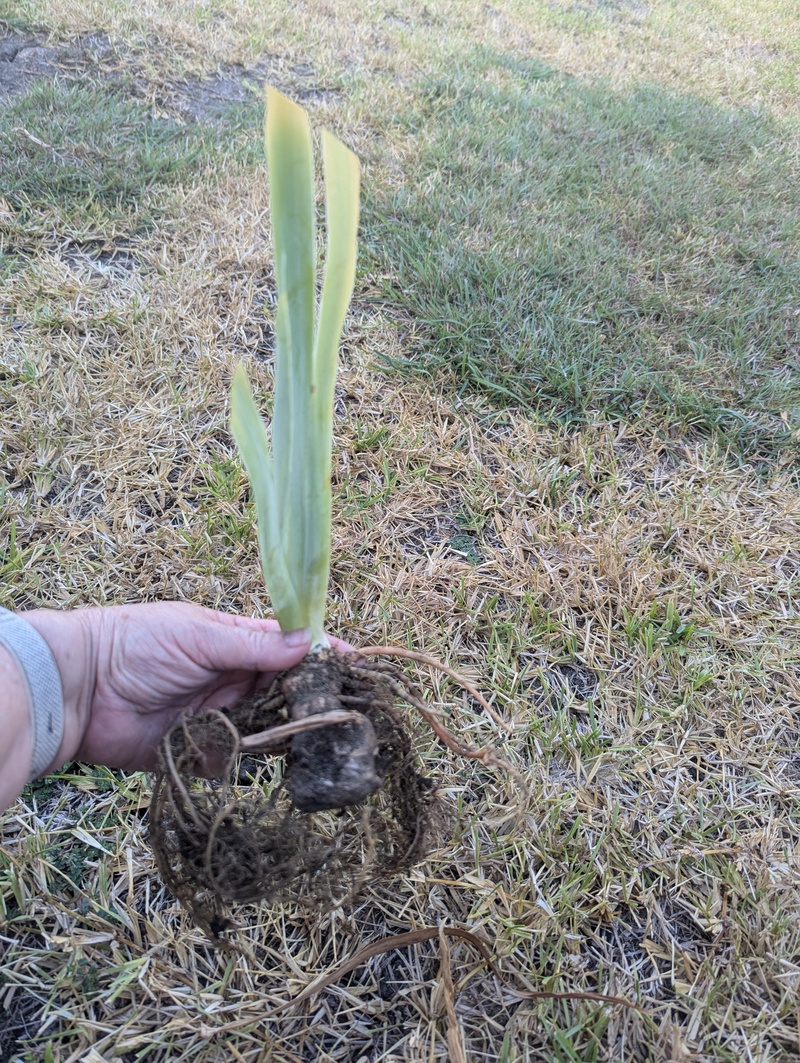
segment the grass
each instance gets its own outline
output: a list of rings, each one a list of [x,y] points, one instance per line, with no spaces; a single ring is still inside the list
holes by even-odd
[[[121,218],[152,190],[188,170],[198,154],[191,135],[169,120],[154,118],[148,108],[98,85],[39,83],[26,95],[4,109],[0,135],[8,143],[0,176],[9,205],[21,213],[24,225],[41,212],[57,206],[68,216],[82,215],[89,219],[94,212],[108,212],[110,223]]]
[[[228,107],[220,128],[174,116],[154,114],[153,106],[135,96],[130,78],[96,82],[76,77],[71,80],[34,82],[29,91],[0,109],[0,142],[6,146],[0,158],[0,174],[6,211],[0,268],[9,273],[22,267],[39,239],[52,242],[54,230],[62,240],[71,238],[78,251],[108,252],[108,243],[121,244],[150,229],[163,216],[172,191],[183,182],[196,180],[212,158],[217,165],[235,160],[244,126],[248,126],[243,154],[252,156],[257,118],[252,108]]]
[[[451,366],[467,384],[483,389],[496,401],[533,408],[543,417],[571,422],[595,416],[635,418],[644,410],[689,429],[718,434],[746,456],[764,460],[788,444],[800,421],[795,361],[798,341],[793,295],[800,283],[800,197],[796,161],[783,147],[798,132],[757,113],[733,110],[647,84],[622,92],[522,64],[512,68],[503,52],[492,58],[484,53],[418,87],[402,120],[418,151],[399,190],[377,188],[367,216],[367,237],[386,279],[387,296],[423,327],[408,362]]]
[[[421,729],[420,750],[458,816],[429,863],[318,921],[295,909],[241,912],[247,957],[214,953],[159,883],[146,839],[147,779],[78,765],[30,787],[3,818],[0,857],[0,1060],[451,1060],[457,1044],[469,1060],[787,1061],[797,1058],[800,956],[797,548],[800,518],[792,435],[798,431],[797,372],[797,7],[783,0],[626,3],[381,3],[165,5],[13,3],[15,32],[44,25],[58,48],[105,34],[111,49],[0,107],[4,199],[1,205],[0,600],[16,608],[175,598],[260,614],[270,609],[259,575],[251,505],[227,429],[227,380],[241,357],[266,398],[271,390],[272,277],[258,102],[235,101],[198,119],[181,108],[188,94],[265,69],[365,158],[364,254],[337,387],[331,629],[355,641],[424,647],[474,679],[513,728],[505,737],[444,679],[433,679],[430,699],[473,744],[496,743],[525,776],[524,798],[510,780],[447,755]],[[304,987],[384,936],[443,923],[474,932],[492,949],[497,976],[466,940],[435,940],[382,953],[307,1001],[291,1003]],[[643,1011],[583,999],[531,1000],[514,994],[527,989],[620,995]]]

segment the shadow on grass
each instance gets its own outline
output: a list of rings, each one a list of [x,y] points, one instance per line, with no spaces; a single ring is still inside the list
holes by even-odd
[[[196,179],[203,166],[226,159],[237,148],[243,129],[249,134],[258,121],[258,108],[232,105],[213,124],[156,116],[151,106],[135,97],[131,86],[87,81],[39,81],[26,93],[0,109],[0,190],[18,217],[22,233],[27,222],[40,223],[42,216],[54,212],[67,225],[75,229],[87,225],[100,234],[106,227],[115,231],[120,220],[139,228],[148,226],[161,210],[160,190]]]
[[[800,281],[800,188],[789,142],[798,130],[783,129],[766,114],[718,107],[692,96],[676,96],[650,84],[624,94],[482,49],[444,79],[421,83],[402,122],[415,143],[403,187],[386,194],[374,190],[364,215],[371,264],[387,278],[387,294],[426,327],[414,364],[452,366],[463,381],[503,403],[523,404],[551,419],[569,422],[597,414],[630,418],[648,409],[686,431],[720,435],[748,459],[769,461],[793,442],[789,429],[800,425],[800,318],[795,307]]]

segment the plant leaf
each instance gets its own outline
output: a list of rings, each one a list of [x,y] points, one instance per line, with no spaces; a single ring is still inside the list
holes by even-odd
[[[323,135],[323,161],[325,182],[327,243],[326,268],[314,348],[314,366],[318,382],[317,401],[322,409],[332,411],[334,387],[339,345],[346,312],[352,295],[355,278],[359,211],[359,161],[353,153],[327,131]]]
[[[231,392],[231,429],[250,480],[258,519],[259,544],[265,581],[269,590],[274,610],[284,630],[307,626],[281,545],[280,511],[276,494],[269,443],[266,430],[252,395],[244,367],[240,363],[234,375]]]
[[[312,144],[307,114],[302,108],[273,88],[266,87],[267,108],[265,136],[270,188],[270,210],[278,300],[276,325],[275,396],[272,433],[276,491],[281,514],[282,545],[301,600],[306,600],[306,542],[319,532],[314,514],[315,503],[308,471],[317,459],[310,436],[308,411],[313,383],[313,353],[315,302],[316,235]],[[330,539],[329,523],[323,532]]]
[[[330,134],[325,134],[323,167],[326,193],[327,252],[319,315],[315,315],[316,236],[313,155],[308,118],[303,109],[272,88],[267,88],[266,138],[276,279],[278,288],[276,316],[275,395],[272,435],[272,462],[268,457],[266,433],[243,375],[237,371],[231,399],[235,412],[234,434],[251,477],[257,507],[262,564],[272,604],[281,626],[311,627],[313,649],[326,645],[324,617],[330,566],[331,512],[331,446],[334,384],[341,331],[354,284],[359,200],[359,169],[356,157]]]
[[[355,275],[359,205],[359,164],[355,155],[327,131],[323,136],[323,169],[325,182],[327,245],[325,271],[313,352],[313,373],[314,387],[310,395],[313,412],[308,421],[309,443],[315,459],[307,471],[310,493],[316,512],[314,522],[331,529],[331,447],[334,391],[339,347],[344,320],[352,293]],[[305,556],[310,586],[309,595],[313,602],[324,602],[327,592],[330,562],[330,533],[324,539],[310,521],[306,526]]]

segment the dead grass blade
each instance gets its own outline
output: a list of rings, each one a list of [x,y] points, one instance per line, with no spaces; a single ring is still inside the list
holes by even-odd
[[[521,999],[542,1000],[588,1001],[619,1006],[627,1008],[649,1018],[649,1014],[644,1008],[625,998],[608,994],[596,993],[589,991],[537,991],[510,989],[509,991],[512,995]]]
[[[415,945],[438,937],[442,934],[466,940],[474,946],[488,966],[494,970],[492,958],[484,943],[472,932],[456,927],[427,927],[383,938],[363,948],[354,956],[338,967],[327,973],[307,987],[299,994],[270,1013],[271,1016],[306,1000],[333,985],[346,975],[374,957],[390,951]]]
[[[450,949],[445,927],[439,926],[440,953],[439,988],[444,998],[447,1022],[446,1027],[450,1063],[466,1063],[466,1058],[457,1016],[455,1009],[455,993],[452,978],[450,959]]]

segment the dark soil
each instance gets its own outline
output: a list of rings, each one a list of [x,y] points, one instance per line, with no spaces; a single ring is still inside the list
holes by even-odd
[[[5,102],[25,92],[35,81],[53,77],[57,74],[59,55],[57,49],[43,46],[44,35],[26,35],[11,33],[2,34],[0,29],[0,91],[0,103]]]
[[[412,866],[425,855],[430,841],[431,814],[435,804],[433,783],[418,772],[410,736],[393,704],[404,683],[381,665],[327,652],[308,656],[300,665],[278,677],[269,692],[252,697],[231,709],[186,719],[167,735],[160,750],[150,815],[150,835],[159,869],[166,884],[213,940],[233,925],[228,915],[230,905],[253,902],[296,903],[307,908],[326,910],[351,899],[366,882],[380,880]],[[350,710],[352,719],[297,734],[265,753],[252,752],[252,743],[264,748],[277,727],[336,710]]]
[[[29,1039],[36,1036],[41,1020],[42,1003],[33,996],[18,989],[15,994],[0,1005],[0,1063],[6,1063],[23,1058],[23,1052],[30,1051]]]
[[[102,31],[88,32],[64,42],[36,29],[12,30],[0,23],[0,107],[25,95],[39,82],[92,80],[105,84],[108,88],[121,87],[126,95],[141,98],[156,106],[159,111],[187,121],[214,125],[223,122],[233,108],[253,103],[261,98],[265,81],[282,87],[300,101],[322,102],[339,97],[338,89],[320,84],[311,64],[288,65],[279,54],[265,53],[248,66],[240,64],[223,64],[206,76],[154,79],[145,61],[146,52],[136,51],[121,42],[112,40]]]

